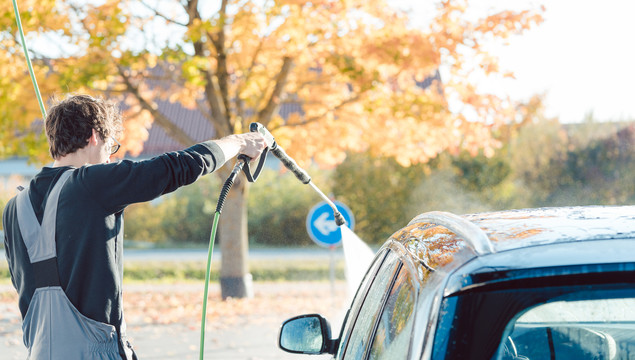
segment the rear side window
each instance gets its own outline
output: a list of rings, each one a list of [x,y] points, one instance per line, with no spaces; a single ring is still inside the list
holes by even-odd
[[[406,267],[402,266],[393,286],[379,321],[370,352],[370,359],[405,359],[408,355],[410,339],[412,331],[414,320],[413,312],[415,299],[415,288],[409,273]]]
[[[614,298],[612,299],[603,299],[568,301],[558,301],[536,306],[526,311],[509,325],[507,333],[500,346],[496,358],[501,359],[590,359],[625,360],[635,358],[635,298]]]
[[[369,345],[371,334],[384,301],[395,274],[396,269],[399,263],[398,258],[393,252],[389,252],[382,266],[379,270],[372,284],[362,305],[356,320],[343,358],[347,360],[352,360],[363,359],[365,352]]]

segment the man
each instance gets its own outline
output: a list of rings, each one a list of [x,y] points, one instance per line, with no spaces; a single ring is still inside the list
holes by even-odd
[[[200,143],[182,151],[167,153],[148,160],[111,162],[110,157],[120,148],[116,138],[122,132],[121,117],[113,103],[83,95],[69,97],[50,108],[45,125],[51,154],[54,160],[52,167],[44,167],[21,193],[7,203],[3,215],[5,250],[13,284],[19,294],[19,306],[23,320],[24,341],[31,359],[137,359],[127,339],[122,304],[123,253],[123,211],[129,204],[147,201],[192,183],[201,176],[215,171],[229,159],[241,153],[253,158],[258,157],[266,146],[264,138],[257,133],[231,135],[219,140]]]

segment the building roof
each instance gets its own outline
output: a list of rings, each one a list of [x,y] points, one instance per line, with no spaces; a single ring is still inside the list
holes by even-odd
[[[215,132],[212,125],[206,117],[197,109],[190,109],[186,108],[179,103],[173,103],[166,100],[155,100],[160,112],[170,119],[194,140],[198,142],[216,138]],[[148,138],[145,142],[140,157],[152,157],[167,152],[181,150],[187,146],[179,143],[165,133],[161,127],[153,123],[150,129]],[[302,113],[301,105],[297,102],[287,102],[280,105],[279,113],[284,119],[288,118],[290,114],[297,113]]]
[[[184,107],[179,103],[175,103],[164,100],[156,99],[156,103],[160,112],[170,119],[179,127],[193,139],[197,142],[215,138],[215,132],[209,120],[197,109],[188,109]],[[164,130],[159,126],[153,123],[150,129],[148,138],[145,142],[140,157],[150,157],[164,153],[183,149],[188,145],[180,144],[166,134]],[[283,119],[287,119],[291,114],[296,113],[303,115],[302,105],[297,101],[288,101],[282,103],[279,108],[278,113]],[[440,85],[441,80],[439,71],[437,70],[432,75],[417,83],[420,88],[425,89],[436,83],[439,92],[443,92]],[[152,74],[158,79],[166,72],[158,66],[151,70]],[[161,87],[163,80],[150,80],[150,87]],[[126,106],[122,103],[122,108]]]
[[[215,133],[212,125],[199,110],[186,108],[179,103],[173,103],[166,100],[155,100],[160,112],[170,119],[187,134],[193,139],[198,142],[214,138]],[[167,152],[184,149],[185,145],[179,143],[165,133],[163,129],[154,122],[149,130],[149,138],[145,141],[140,157],[149,157]]]

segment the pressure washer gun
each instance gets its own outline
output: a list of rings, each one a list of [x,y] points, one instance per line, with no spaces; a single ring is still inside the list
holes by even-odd
[[[276,142],[272,135],[264,126],[259,123],[250,123],[250,131],[260,133],[265,139],[267,147],[261,154],[256,170],[252,174],[249,164],[252,159],[244,154],[239,155],[236,163],[231,173],[222,187],[214,217],[211,230],[207,262],[203,303],[202,308],[201,331],[199,351],[199,360],[204,360],[205,327],[207,310],[207,303],[212,257],[217,228],[222,208],[229,192],[237,176],[241,170],[245,173],[246,177],[249,182],[255,182],[263,169],[267,154],[270,151],[303,183],[311,186],[330,206],[334,212],[334,216],[337,226],[345,225],[346,221],[333,202],[320,190],[311,182],[311,178],[306,171],[299,167],[295,161],[287,155],[283,149]]]
[[[303,169],[290,157],[286,153],[276,142],[271,133],[260,123],[255,122],[250,124],[250,131],[259,133],[264,137],[268,147],[261,155],[258,166],[253,175],[250,173],[249,164],[249,157],[240,154],[239,159],[243,160],[244,164],[243,170],[250,182],[255,181],[259,175],[267,155],[267,151],[271,151],[282,163],[288,169],[304,184],[308,184],[328,203],[333,210],[336,224],[339,226],[345,225],[346,221],[335,205],[317,186],[312,183],[311,178],[307,172]]]

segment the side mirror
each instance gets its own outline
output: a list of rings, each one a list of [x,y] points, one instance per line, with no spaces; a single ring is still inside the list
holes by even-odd
[[[332,340],[330,326],[327,320],[319,314],[300,315],[299,316],[286,320],[282,325],[280,330],[278,344],[280,349],[290,353],[307,354],[335,354],[337,342]]]

